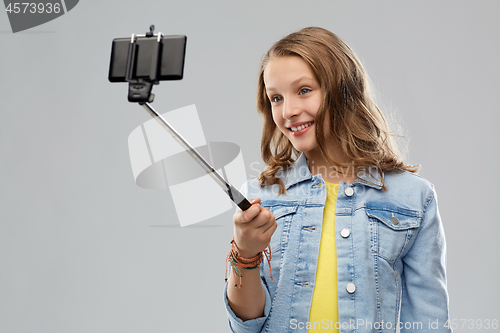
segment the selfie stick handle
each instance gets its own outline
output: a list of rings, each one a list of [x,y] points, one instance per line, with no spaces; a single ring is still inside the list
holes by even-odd
[[[236,203],[240,209],[244,211],[251,207],[250,203],[241,193],[230,184],[204,159],[202,155],[183,138],[161,115],[156,112],[148,102],[143,103],[139,103],[150,113],[152,117],[156,119],[172,136],[198,163],[219,185],[228,195],[232,201]]]

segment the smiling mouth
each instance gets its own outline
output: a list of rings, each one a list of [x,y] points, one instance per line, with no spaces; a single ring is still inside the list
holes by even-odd
[[[296,132],[301,130],[310,126],[315,122],[313,121],[310,122],[305,124],[303,124],[297,127],[290,127],[289,130],[293,132]]]

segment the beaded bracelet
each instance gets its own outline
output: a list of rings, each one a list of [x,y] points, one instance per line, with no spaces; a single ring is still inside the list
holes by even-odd
[[[244,269],[254,269],[259,268],[264,256],[265,255],[269,265],[270,273],[270,278],[273,280],[271,268],[271,252],[270,245],[262,252],[251,258],[244,258],[239,256],[238,252],[238,248],[235,242],[233,237],[231,241],[231,249],[227,256],[226,260],[226,264],[225,283],[228,280],[227,275],[227,263],[229,262],[234,275],[236,281],[236,276],[239,276],[240,281],[239,286],[241,289],[242,285],[242,274],[238,268],[240,267]],[[236,288],[239,285],[235,283],[234,287]]]

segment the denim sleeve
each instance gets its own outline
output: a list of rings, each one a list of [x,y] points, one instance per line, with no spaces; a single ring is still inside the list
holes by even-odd
[[[269,293],[267,288],[264,283],[263,285],[265,292],[265,301],[264,316],[259,318],[243,321],[234,314],[228,303],[227,296],[227,291],[228,286],[227,282],[224,291],[224,300],[228,316],[229,324],[232,333],[257,333],[261,331],[266,320],[270,312],[271,302]]]
[[[405,331],[405,324],[413,328],[409,330],[413,332],[415,327],[412,323],[421,323],[422,331],[443,332],[451,332],[451,329],[444,326],[449,319],[449,303],[446,282],[446,248],[444,232],[437,204],[437,197],[432,185],[427,196],[424,208],[424,216],[421,222],[419,230],[415,240],[409,251],[403,259],[402,296],[400,318],[401,333]]]

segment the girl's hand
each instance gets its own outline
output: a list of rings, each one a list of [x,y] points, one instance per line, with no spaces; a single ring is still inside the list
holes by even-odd
[[[239,210],[233,215],[234,231],[234,238],[238,251],[240,257],[246,258],[250,258],[255,256],[262,251],[269,245],[271,237],[277,227],[277,224],[273,215],[267,208],[260,206],[260,198],[255,199],[249,199],[252,206],[245,211]]]

